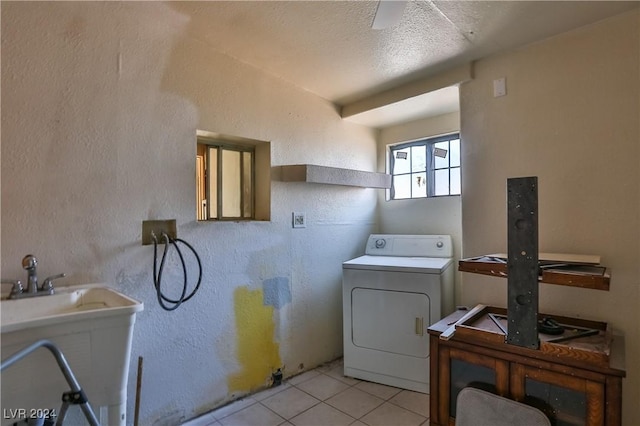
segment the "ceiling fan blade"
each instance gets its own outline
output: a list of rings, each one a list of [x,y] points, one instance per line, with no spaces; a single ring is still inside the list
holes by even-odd
[[[403,15],[406,4],[406,1],[400,0],[379,0],[377,7],[375,16],[372,25],[372,29],[384,29],[393,26],[399,22]]]

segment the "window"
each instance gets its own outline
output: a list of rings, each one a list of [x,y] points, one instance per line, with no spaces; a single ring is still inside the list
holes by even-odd
[[[460,138],[459,133],[389,146],[389,169],[392,176],[392,185],[389,191],[389,198],[393,200],[442,196],[457,195],[461,194],[460,163]]]
[[[196,164],[196,203],[197,219],[201,221],[212,220],[269,220],[270,212],[270,179],[267,175],[270,169],[269,143],[234,137],[230,137],[199,131],[197,141]]]

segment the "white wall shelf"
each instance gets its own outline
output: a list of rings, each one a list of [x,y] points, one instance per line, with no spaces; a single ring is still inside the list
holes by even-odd
[[[391,184],[391,176],[387,174],[355,170],[306,164],[299,165],[286,165],[273,167],[273,179],[285,182],[304,182],[326,184],[374,188],[390,188]]]

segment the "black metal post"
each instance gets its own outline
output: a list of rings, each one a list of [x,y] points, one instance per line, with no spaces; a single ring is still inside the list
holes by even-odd
[[[539,349],[539,342],[537,325],[538,305],[538,274],[539,270],[538,257],[538,208],[537,177],[524,177],[507,179],[508,231],[508,259],[507,263],[508,281],[508,307],[507,311],[508,323],[507,343],[533,349]]]

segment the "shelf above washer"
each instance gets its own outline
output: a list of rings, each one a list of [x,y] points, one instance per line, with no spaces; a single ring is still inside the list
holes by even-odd
[[[379,188],[386,189],[391,187],[391,176],[384,173],[371,172],[340,168],[322,166],[307,164],[293,165],[276,166],[272,168],[272,179],[286,182],[302,182],[326,184],[350,186],[370,188]]]

